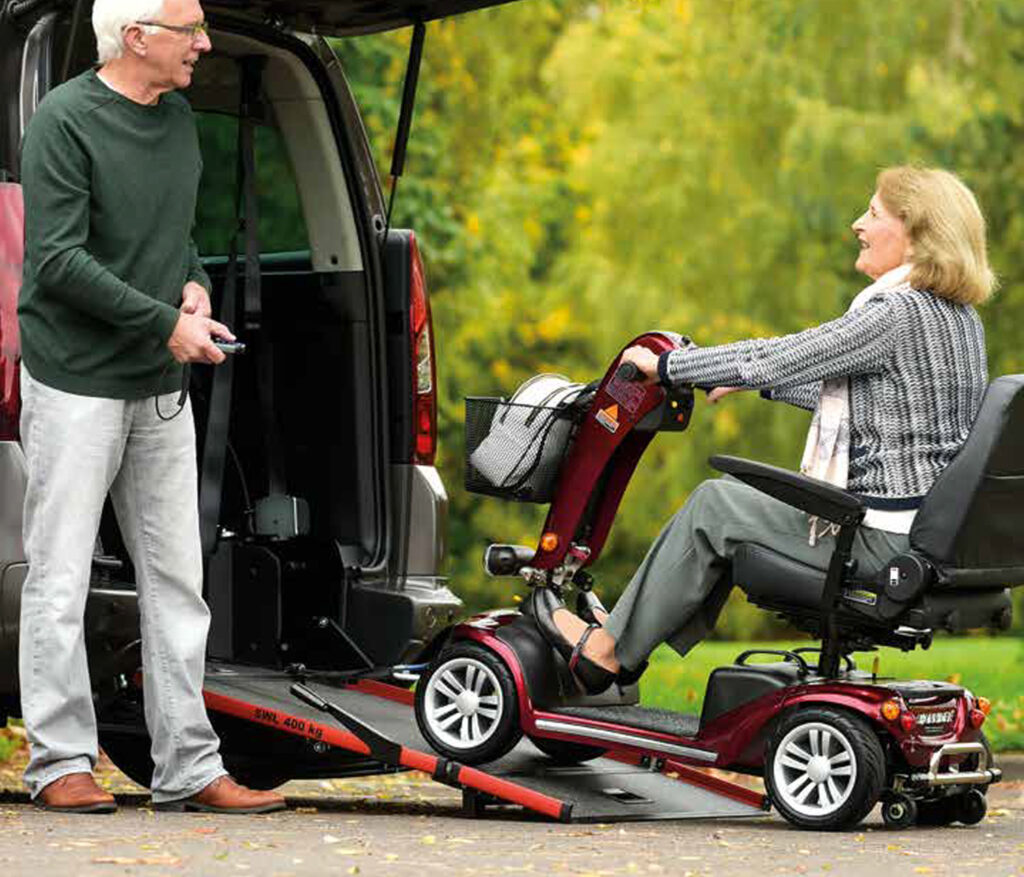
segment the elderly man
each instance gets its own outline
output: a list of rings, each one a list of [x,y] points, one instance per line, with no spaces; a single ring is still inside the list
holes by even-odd
[[[96,786],[91,773],[99,752],[82,626],[93,552],[104,500],[109,490],[136,571],[142,633],[146,722],[153,741],[152,799],[158,809],[259,813],[284,807],[281,796],[240,787],[226,775],[201,694],[209,613],[201,595],[202,569],[198,522],[194,424],[189,406],[173,417],[184,362],[220,363],[225,358],[212,338],[234,339],[228,328],[210,319],[209,284],[190,237],[202,165],[190,105],[175,90],[189,86],[195,63],[211,46],[198,0],[95,0],[93,16],[100,65],[50,92],[30,122],[23,145],[23,183],[25,198],[25,265],[19,312],[23,348],[21,432],[29,473],[25,512],[25,547],[30,569],[22,594],[20,673],[23,714],[32,752],[24,778],[37,805],[68,812],[111,812],[115,800]]]

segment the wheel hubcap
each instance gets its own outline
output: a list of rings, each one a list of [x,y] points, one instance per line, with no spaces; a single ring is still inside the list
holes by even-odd
[[[498,681],[492,670],[480,661],[470,658],[455,658],[441,665],[430,677],[424,699],[425,708],[424,713],[431,733],[447,746],[456,749],[467,750],[480,746],[496,733],[505,703]]]
[[[825,816],[834,813],[849,799],[856,781],[857,765],[853,749],[848,739],[833,726],[818,721],[796,726],[785,736],[776,749],[772,768],[776,796],[791,809],[805,816]]]

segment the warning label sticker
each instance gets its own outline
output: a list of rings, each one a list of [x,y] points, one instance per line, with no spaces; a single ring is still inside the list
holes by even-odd
[[[643,383],[631,382],[615,377],[606,385],[605,390],[609,396],[621,405],[631,415],[636,413],[646,396],[647,388]]]
[[[599,410],[595,416],[599,423],[614,434],[619,429],[619,412],[618,405],[614,404],[606,408]]]

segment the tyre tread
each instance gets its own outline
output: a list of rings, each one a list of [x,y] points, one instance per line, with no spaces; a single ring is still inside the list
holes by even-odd
[[[875,806],[884,788],[887,771],[885,752],[874,731],[864,719],[854,713],[831,707],[804,707],[792,712],[778,723],[770,742],[764,769],[765,785],[773,804],[790,823],[801,828],[816,830],[843,830],[859,824]],[[795,726],[812,721],[828,722],[836,726],[847,737],[858,754],[858,775],[856,794],[837,812],[824,817],[810,817],[790,812],[775,797],[772,765],[775,751],[784,736]]]

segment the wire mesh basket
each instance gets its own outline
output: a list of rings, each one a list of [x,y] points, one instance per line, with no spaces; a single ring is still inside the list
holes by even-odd
[[[493,397],[467,397],[465,401],[466,474],[465,485],[467,491],[520,502],[547,503],[552,499],[564,461],[568,453],[579,421],[586,408],[587,388],[579,387],[570,397],[559,404],[526,404]]]

